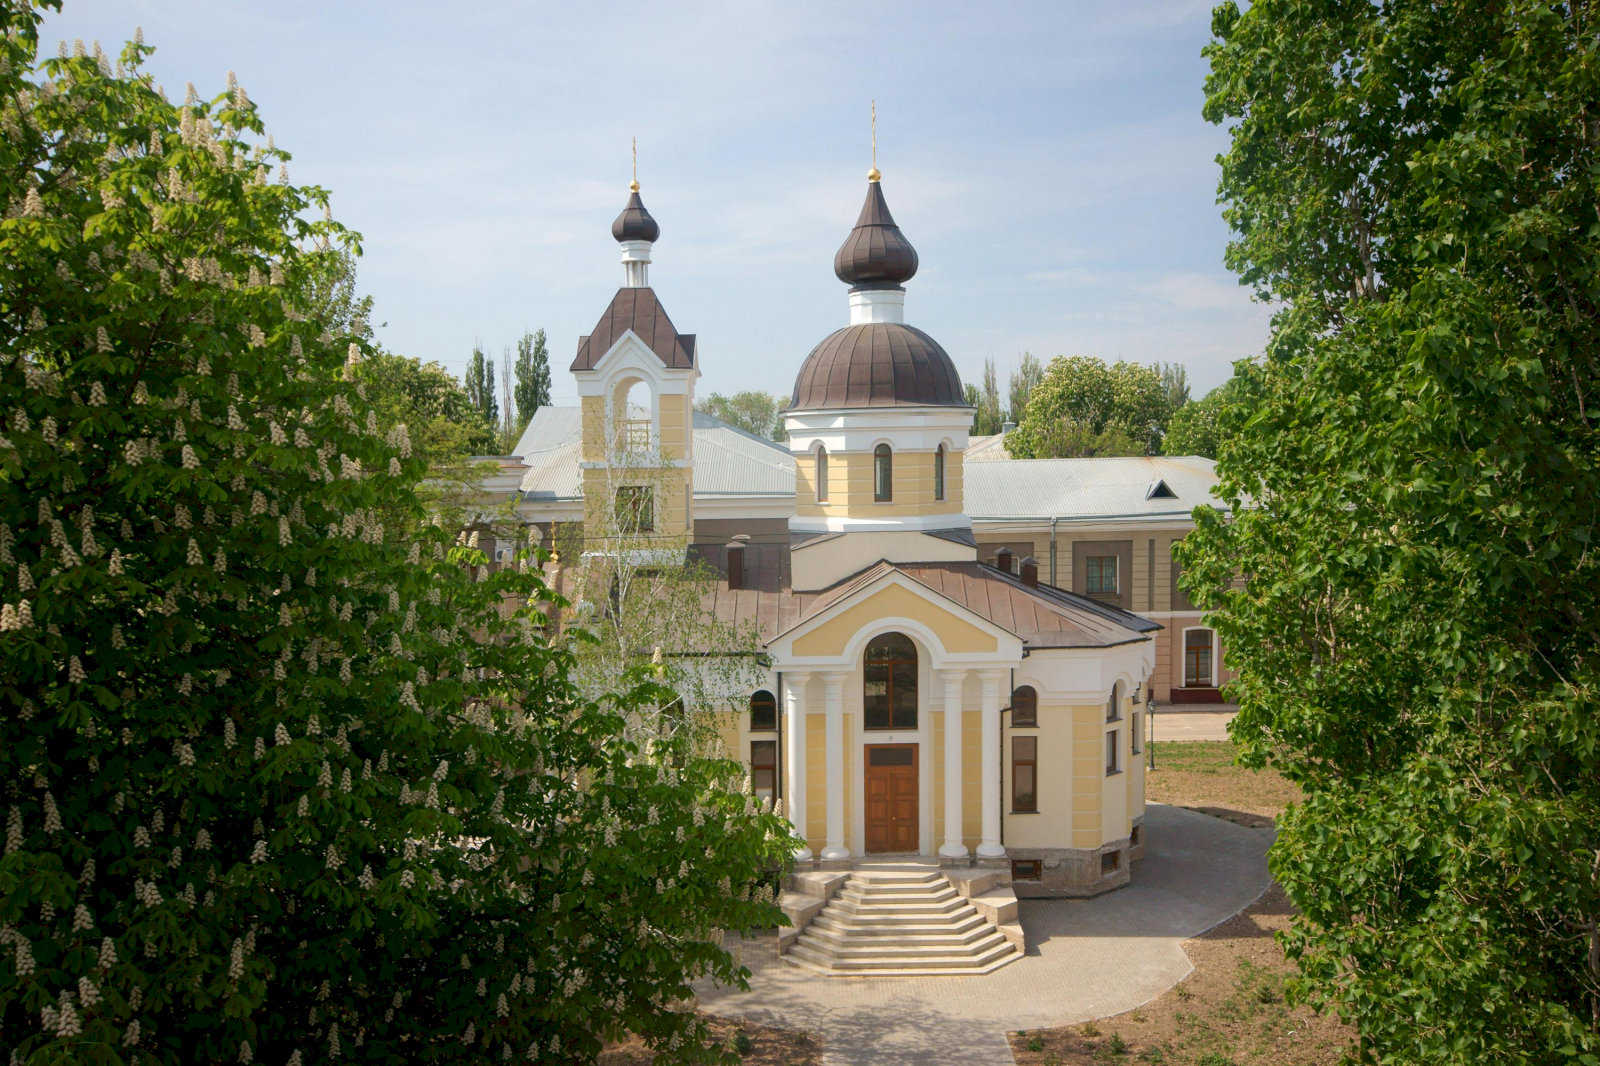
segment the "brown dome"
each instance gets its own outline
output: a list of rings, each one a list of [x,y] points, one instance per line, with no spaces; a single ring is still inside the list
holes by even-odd
[[[917,273],[918,254],[896,224],[890,213],[879,182],[871,180],[862,210],[854,227],[835,255],[835,271],[840,280],[860,288],[898,287]]]
[[[949,356],[936,341],[923,331],[898,322],[856,324],[839,330],[825,338],[808,356],[797,375],[790,410],[903,406],[966,406],[960,377]]]
[[[634,189],[623,211],[613,222],[612,233],[615,240],[619,242],[640,240],[654,243],[659,237],[660,231],[658,224],[643,205],[638,190]]]

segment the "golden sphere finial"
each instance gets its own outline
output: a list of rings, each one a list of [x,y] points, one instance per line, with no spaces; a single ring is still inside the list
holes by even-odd
[[[875,167],[869,170],[867,177],[869,183],[876,183],[880,181],[881,177],[879,170]]]
[[[640,185],[636,179],[630,182],[629,189],[636,194],[640,189]]]

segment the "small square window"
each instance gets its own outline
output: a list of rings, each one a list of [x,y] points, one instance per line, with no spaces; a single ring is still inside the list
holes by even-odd
[[[1012,876],[1013,881],[1028,881],[1037,882],[1042,879],[1041,860],[1013,860],[1011,864]]]
[[[1139,847],[1142,834],[1142,827],[1137,825],[1132,827],[1130,834],[1130,847]]]
[[[1115,872],[1120,868],[1120,850],[1114,850],[1102,854],[1101,859],[1101,872],[1102,876]]]

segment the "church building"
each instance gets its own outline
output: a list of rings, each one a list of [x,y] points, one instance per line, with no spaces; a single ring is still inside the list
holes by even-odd
[[[800,365],[784,417],[787,444],[766,441],[693,410],[701,361],[696,336],[678,332],[647,277],[660,229],[634,186],[611,231],[621,247],[625,281],[571,362],[580,408],[541,407],[502,468],[501,486],[515,495],[517,512],[547,547],[584,518],[584,499],[611,499],[713,564],[723,576],[707,609],[759,626],[767,674],[723,730],[727,749],[749,764],[757,792],[779,799],[805,845],[796,856],[800,868],[839,869],[866,857],[907,854],[954,869],[991,869],[1019,895],[1083,896],[1126,884],[1141,852],[1145,798],[1142,748],[1151,701],[1219,700],[1221,652],[1177,587],[1171,550],[1216,482],[1208,460],[1191,457],[1015,461],[995,439],[974,440],[960,375],[939,341],[907,321],[907,287],[918,271],[918,255],[893,218],[875,167],[859,217],[834,258],[834,272],[847,287],[848,324],[822,339]],[[650,479],[633,479],[629,454],[654,454]]]

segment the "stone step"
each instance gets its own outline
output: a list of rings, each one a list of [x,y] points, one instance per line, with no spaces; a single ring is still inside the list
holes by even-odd
[[[957,897],[946,901],[929,903],[862,904],[849,900],[835,900],[829,907],[842,915],[858,916],[863,919],[871,919],[889,915],[909,915],[955,917],[964,915],[973,908],[966,900]]]
[[[833,951],[837,953],[852,949],[899,951],[909,948],[943,946],[957,951],[1000,935],[993,926],[981,923],[969,929],[953,932],[933,927],[919,927],[894,931],[885,935],[855,935],[851,931],[828,928],[817,928],[814,923],[804,931],[803,936],[812,946]]]
[[[947,920],[928,921],[928,916],[895,914],[865,919],[822,913],[812,920],[806,929],[824,929],[855,936],[889,936],[920,933],[966,933],[972,929],[993,928],[974,909],[968,915]]]
[[[889,958],[919,959],[926,957],[953,957],[984,954],[999,944],[1009,944],[996,930],[991,930],[967,940],[932,936],[905,936],[898,938],[869,938],[862,940],[847,940],[841,943],[811,937],[809,929],[797,942],[837,960]]]
[[[853,872],[849,883],[868,885],[930,885],[939,884],[945,881],[944,875],[936,871],[866,871],[858,870]]]
[[[894,886],[876,890],[863,890],[847,884],[836,893],[835,898],[854,902],[891,905],[900,903],[913,904],[923,904],[941,902],[961,898],[954,888],[947,885],[939,888],[922,891],[906,891],[903,886]]]
[[[995,942],[978,951],[958,953],[934,949],[908,952],[841,955],[837,952],[817,950],[802,939],[791,948],[787,957],[825,972],[842,973],[882,974],[915,971],[935,973],[987,972],[992,965],[1013,956],[1020,957],[1011,944],[996,934]]]

